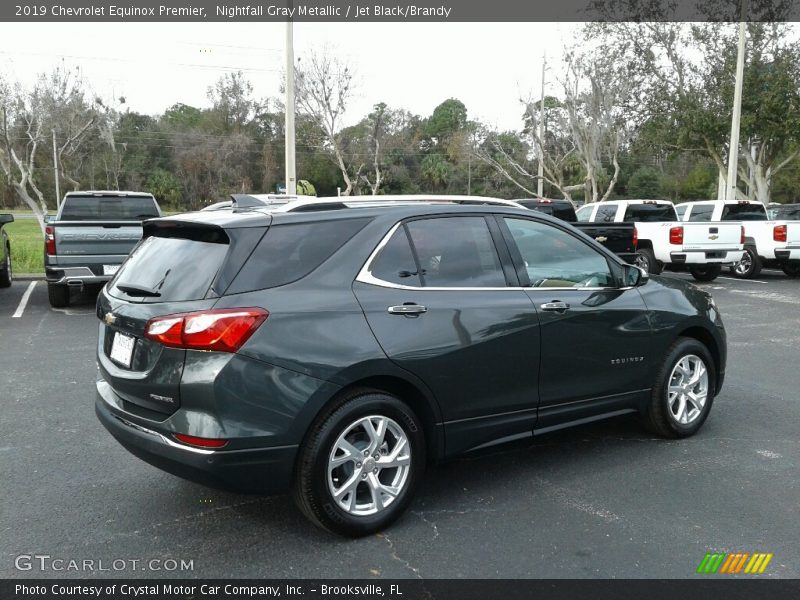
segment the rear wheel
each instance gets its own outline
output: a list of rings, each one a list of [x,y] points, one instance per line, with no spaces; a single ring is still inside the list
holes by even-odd
[[[751,246],[746,246],[741,260],[731,267],[731,272],[735,277],[745,279],[750,279],[758,276],[763,266],[762,262],[755,249]]]
[[[800,261],[793,261],[782,264],[782,269],[787,276],[794,278],[800,277]]]
[[[716,377],[713,359],[705,345],[693,338],[679,338],[668,351],[664,362],[657,375],[649,404],[643,416],[643,422],[646,427],[658,435],[668,438],[678,438],[690,436],[698,431],[706,419],[710,410],[716,393],[715,386]]]
[[[703,282],[710,282],[717,278],[721,272],[721,266],[717,265],[706,265],[702,266],[693,266],[688,269],[695,280]]]
[[[62,308],[68,306],[69,302],[69,288],[65,285],[63,285],[48,283],[48,297],[50,305],[55,308]]]
[[[9,245],[6,249],[4,265],[2,269],[0,269],[0,288],[5,288],[10,287],[13,281],[13,274],[11,260],[11,250]]]
[[[410,502],[425,467],[425,443],[421,425],[411,409],[397,398],[381,392],[363,390],[343,397],[312,428],[300,451],[296,468],[293,495],[298,506],[312,522],[332,532],[353,537],[367,535],[383,529],[400,516]]]
[[[652,250],[648,248],[642,248],[637,251],[635,261],[635,266],[641,268],[650,274],[657,274],[661,273],[662,269],[661,265],[658,263]]]

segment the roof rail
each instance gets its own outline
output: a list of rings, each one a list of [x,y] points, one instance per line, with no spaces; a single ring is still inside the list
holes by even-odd
[[[319,210],[333,210],[356,207],[386,207],[419,203],[438,204],[483,205],[497,205],[518,208],[525,208],[518,203],[513,201],[495,198],[475,196],[414,195],[387,195],[383,196],[355,196],[318,198],[297,200],[276,208],[276,212],[301,212]]]

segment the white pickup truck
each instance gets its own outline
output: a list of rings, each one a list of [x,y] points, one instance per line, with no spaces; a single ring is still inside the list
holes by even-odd
[[[686,267],[697,281],[711,281],[719,275],[723,266],[732,265],[741,260],[743,255],[743,229],[739,223],[685,223],[679,221],[673,203],[663,200],[619,200],[584,205],[577,213],[578,221],[601,222],[635,222],[637,238],[637,250],[636,265],[653,274],[658,274],[665,268],[674,270]]]
[[[683,221],[688,222],[740,222],[745,232],[745,245],[742,260],[732,266],[732,272],[735,276],[746,279],[756,277],[763,267],[780,267],[789,277],[800,277],[800,221],[782,220],[770,220],[765,206],[761,202],[745,200],[710,200],[684,203],[676,207]]]

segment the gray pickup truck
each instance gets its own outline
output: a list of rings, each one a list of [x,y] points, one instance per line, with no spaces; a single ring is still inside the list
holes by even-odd
[[[161,216],[161,210],[152,194],[135,192],[98,191],[67,192],[55,219],[46,223],[44,260],[50,305],[54,307],[63,307],[69,305],[69,288],[104,283],[111,279],[142,236],[142,221]]]

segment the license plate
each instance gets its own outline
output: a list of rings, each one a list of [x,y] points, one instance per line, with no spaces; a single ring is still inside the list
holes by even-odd
[[[130,367],[136,338],[119,332],[115,332],[110,354],[110,358],[114,361],[126,367]]]
[[[112,275],[116,274],[119,269],[120,265],[103,265],[103,274],[106,275]]]

